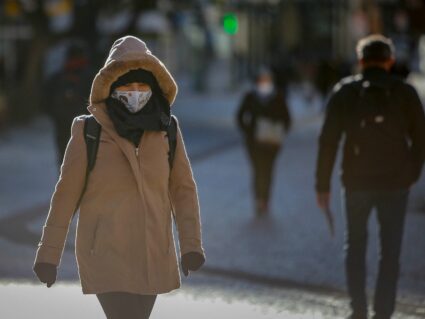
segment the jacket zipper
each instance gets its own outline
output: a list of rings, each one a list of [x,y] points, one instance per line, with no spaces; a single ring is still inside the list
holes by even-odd
[[[135,147],[135,154],[136,156],[139,169],[141,170],[140,160],[139,155],[140,143],[139,145]],[[149,280],[149,276],[146,278],[147,280],[148,285],[150,285]],[[147,269],[149,272],[149,268],[147,264]],[[141,141],[140,142],[141,144]]]

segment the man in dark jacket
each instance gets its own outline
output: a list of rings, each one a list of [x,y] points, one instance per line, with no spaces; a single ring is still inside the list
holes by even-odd
[[[399,261],[409,188],[419,179],[425,156],[425,118],[423,108],[417,93],[413,87],[402,80],[389,75],[389,71],[394,63],[394,48],[391,40],[380,35],[373,35],[358,41],[357,54],[362,70],[361,74],[343,79],[335,87],[328,102],[326,118],[320,136],[316,175],[316,187],[318,203],[321,208],[328,212],[330,197],[330,180],[340,140],[344,137],[343,159],[341,172],[344,189],[346,218],[347,224],[346,247],[346,271],[348,291],[351,299],[352,319],[367,319],[366,276],[365,260],[367,241],[367,224],[372,209],[376,208],[380,231],[380,244],[379,269],[374,299],[374,319],[389,319],[394,312],[399,270]]]

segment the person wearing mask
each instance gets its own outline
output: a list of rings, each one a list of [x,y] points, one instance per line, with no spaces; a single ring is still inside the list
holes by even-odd
[[[253,174],[253,189],[257,216],[263,216],[268,213],[274,164],[283,142],[284,136],[289,130],[291,125],[291,119],[283,90],[278,89],[274,84],[272,73],[267,69],[261,69],[258,73],[255,80],[255,87],[244,95],[237,114],[237,123],[243,134],[247,151],[251,165]]]
[[[200,268],[205,260],[204,250],[202,245],[200,217],[197,190],[179,124],[176,120],[176,145],[171,167],[169,161],[170,146],[167,136],[168,128],[172,120],[170,108],[177,93],[177,85],[165,66],[149,51],[144,42],[134,36],[125,36],[115,41],[103,68],[97,74],[93,82],[88,109],[101,128],[95,165],[84,188],[87,165],[87,152],[84,129],[87,116],[76,117],[72,123],[71,134],[61,169],[61,173],[51,200],[50,208],[36,254],[33,269],[38,278],[49,287],[55,282],[72,216],[78,205],[80,210],[77,226],[75,248],[79,275],[83,294],[96,294],[108,319],[149,318],[157,295],[169,292],[180,287],[180,277],[172,231],[173,216],[179,233],[181,267],[185,275]]]
[[[327,112],[320,136],[316,173],[316,188],[318,204],[324,211],[330,212],[330,181],[340,141],[344,138],[342,169],[341,174],[344,190],[344,195],[346,222],[346,277],[352,312],[349,319],[367,319],[368,309],[366,291],[366,256],[368,232],[368,221],[373,209],[377,211],[380,241],[379,268],[374,297],[374,319],[390,319],[395,309],[396,294],[400,267],[400,257],[409,190],[412,185],[419,179],[425,157],[425,119],[423,107],[415,89],[400,78],[392,76],[389,72],[394,63],[394,48],[391,40],[381,35],[372,35],[358,41],[357,54],[362,73],[343,79],[335,86],[327,105]]]

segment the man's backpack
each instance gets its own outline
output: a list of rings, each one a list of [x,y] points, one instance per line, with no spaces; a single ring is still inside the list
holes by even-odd
[[[407,120],[405,112],[403,112],[403,101],[397,100],[394,91],[397,88],[391,83],[376,83],[365,80],[357,82],[357,98],[354,102],[354,106],[347,116],[347,144],[350,145],[351,159],[350,168],[355,176],[378,176],[395,174],[404,168],[409,158],[409,151],[407,139]]]
[[[98,148],[99,146],[101,130],[101,126],[92,115],[85,116],[84,131],[84,138],[86,143],[87,155],[87,164],[85,180],[83,188],[77,205],[75,209],[74,216],[79,207],[83,196],[86,190],[89,176],[91,172],[95,165]],[[173,114],[171,118],[170,124],[167,129],[167,135],[169,146],[168,160],[171,172],[173,164],[177,142],[177,120]]]

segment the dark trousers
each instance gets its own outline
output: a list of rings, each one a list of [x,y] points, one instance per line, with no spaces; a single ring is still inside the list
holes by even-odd
[[[394,311],[399,273],[399,263],[402,241],[408,194],[408,190],[398,190],[394,191],[358,191],[345,193],[345,203],[347,222],[346,244],[345,248],[346,254],[346,271],[348,291],[350,296],[353,313],[360,316],[366,315],[367,311],[366,282],[366,255],[368,234],[367,229],[368,220],[372,210],[376,207],[379,226],[380,248],[378,277],[376,283],[374,299],[374,310],[376,318],[390,318]]]
[[[280,149],[280,146],[258,143],[251,139],[246,139],[246,145],[252,169],[253,173],[253,187],[256,200],[261,200],[268,204],[270,197],[270,193],[273,176],[274,163]]]
[[[96,295],[105,313],[107,319],[148,319],[151,313],[157,296],[155,295],[143,295],[124,292],[108,292],[106,293],[101,293]]]

